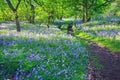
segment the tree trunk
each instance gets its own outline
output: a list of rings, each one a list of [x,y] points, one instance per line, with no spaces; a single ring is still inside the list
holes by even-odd
[[[15,19],[17,28],[16,28],[18,33],[19,32],[21,31],[20,28],[20,23],[19,22],[17,13],[15,13]]]
[[[30,23],[34,24],[35,23],[34,18],[35,20],[35,9],[34,5],[31,4],[31,6],[32,16],[31,14],[29,21],[30,19]]]
[[[19,4],[20,6],[21,0],[18,0],[18,2],[15,8],[14,6],[13,6],[10,0],[6,0],[6,1],[8,5],[15,15],[15,19],[17,28],[17,32],[20,32],[20,26],[17,13],[18,8]]]
[[[61,29],[62,25],[61,21],[60,24],[58,26],[59,29]],[[60,20],[62,20],[62,16],[61,15]]]
[[[47,27],[50,28],[49,23],[50,25],[50,17],[49,15],[47,23]]]
[[[31,5],[32,14],[31,21],[33,25],[35,23],[34,19],[35,21],[35,9],[34,5]]]
[[[47,25],[48,28],[50,28],[49,23]]]
[[[50,25],[50,19],[48,17],[47,28],[50,28],[49,23]]]
[[[83,22],[86,23],[87,21],[87,0],[83,0],[84,5],[83,6]]]

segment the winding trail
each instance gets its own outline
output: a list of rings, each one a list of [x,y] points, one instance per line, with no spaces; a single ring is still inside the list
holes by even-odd
[[[88,76],[88,80],[120,80],[120,52],[115,52],[111,51],[106,48],[102,47],[104,46],[99,45],[96,43],[90,40],[80,37],[75,36],[75,37],[80,38],[80,39],[88,42],[89,43],[89,47],[88,48],[90,52],[90,56],[89,60],[88,69],[89,74]]]
[[[88,64],[89,74],[89,80],[120,80],[120,53],[116,53],[109,50],[95,43],[91,42],[89,48],[89,49],[91,53],[92,54],[90,54],[92,58],[89,60],[89,66]],[[93,63],[97,61],[98,61],[100,65],[96,65],[96,63]],[[100,66],[101,64],[101,68]]]

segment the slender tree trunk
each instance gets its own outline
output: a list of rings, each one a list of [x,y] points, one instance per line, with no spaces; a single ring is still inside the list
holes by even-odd
[[[17,28],[17,32],[20,32],[20,26],[17,13],[18,7],[20,4],[21,0],[18,0],[18,2],[15,8],[14,6],[13,6],[10,0],[6,0],[6,1],[8,5],[15,15],[15,19]]]
[[[50,28],[49,23],[47,25],[48,28]]]
[[[87,22],[87,18],[86,11],[84,8],[83,15],[83,22],[86,23]]]
[[[84,0],[83,3],[84,3],[83,8],[83,22],[86,23],[87,21],[87,0]]]
[[[28,0],[31,1],[27,3],[29,4],[31,9],[31,13],[29,17],[29,22],[33,24],[35,23],[34,18],[35,20],[35,7],[32,3],[32,0]],[[27,5],[26,6],[27,8]]]
[[[93,11],[90,8],[89,11],[88,11],[88,9],[87,9],[87,22],[91,21],[92,15],[93,15]],[[89,13],[88,12],[89,12]]]
[[[31,8],[32,14],[30,17],[30,23],[34,24],[35,23],[34,19],[35,21],[35,9],[34,5],[31,4]]]
[[[49,15],[47,23],[47,27],[50,28],[49,23],[50,25],[50,17]]]
[[[61,22],[58,26],[59,29],[61,29],[62,25],[61,26]],[[60,20],[62,20],[62,16],[61,15]]]
[[[20,25],[17,13],[15,13],[15,18],[17,29],[16,27],[17,31],[18,32],[22,31],[20,29]]]

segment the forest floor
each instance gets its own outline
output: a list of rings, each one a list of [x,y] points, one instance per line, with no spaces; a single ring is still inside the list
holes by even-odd
[[[85,39],[80,38],[83,40],[88,41],[89,45],[90,44],[89,48],[90,54],[89,64],[88,66],[89,76],[89,80],[120,80],[120,52],[115,52],[111,51],[106,48],[101,46],[102,45],[99,45],[91,41],[89,41]]]
[[[89,47],[91,58],[90,58],[88,67],[89,71],[89,80],[120,80],[120,53],[118,52],[113,52],[109,50],[108,49],[101,46],[93,42],[90,42],[90,46]]]
[[[87,41],[88,45],[89,45],[88,48],[90,54],[88,68],[89,75],[88,76],[88,80],[120,80],[120,52],[114,52],[108,49],[107,48],[100,45],[90,40],[80,37],[76,37],[78,36],[75,37],[82,39],[81,40]]]

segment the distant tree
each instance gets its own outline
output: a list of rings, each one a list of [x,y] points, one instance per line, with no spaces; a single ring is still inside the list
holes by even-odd
[[[115,0],[115,2],[113,6],[111,6],[112,9],[111,12],[114,16],[115,15],[120,16],[120,0]]]
[[[102,13],[110,6],[113,1],[114,3],[114,0],[83,0],[83,22],[88,22],[91,18],[93,16],[97,13]]]
[[[68,17],[70,17],[68,16],[72,17],[70,16],[72,12],[70,11],[72,10],[70,4],[72,3],[67,0],[56,0],[55,4],[56,2],[55,9],[55,15],[54,15],[56,19],[60,20],[60,21],[64,19],[62,18]],[[58,26],[59,29],[61,29],[62,24],[60,23]],[[69,2],[69,3],[68,4],[68,2]]]
[[[55,10],[56,6],[55,8],[56,3],[55,5],[56,0],[34,0],[42,9],[43,11],[47,13],[47,21],[46,19],[47,23],[47,27],[49,28],[50,27],[49,24],[54,22],[54,18]]]
[[[71,1],[73,2],[73,6],[75,6],[74,9],[75,11],[79,11],[79,13],[82,18],[83,22],[86,22],[90,21],[91,17],[95,15],[95,14],[99,14],[105,12],[106,9],[110,6],[113,1],[114,3],[114,0],[73,0],[75,1]],[[82,14],[84,15],[81,15]]]
[[[64,16],[65,17],[72,17],[70,15],[72,14],[71,10],[72,10],[70,6],[71,2],[70,0],[34,0],[42,9],[46,14],[47,12],[47,25],[49,29],[49,24],[54,22],[55,19],[62,20]],[[61,25],[57,26],[60,28],[61,28]]]
[[[21,0],[16,0],[18,1],[15,7],[13,5],[10,0],[6,0],[7,3],[10,8],[13,12],[15,16],[16,25],[17,27],[17,31],[20,32],[21,30],[20,29],[20,25],[19,20],[18,17],[19,19],[17,12],[18,8],[20,4]]]
[[[28,19],[30,23],[34,24],[35,22],[35,8],[34,1],[32,0],[24,0],[26,7],[26,8],[30,7],[30,13],[27,14],[29,14],[29,18]]]

